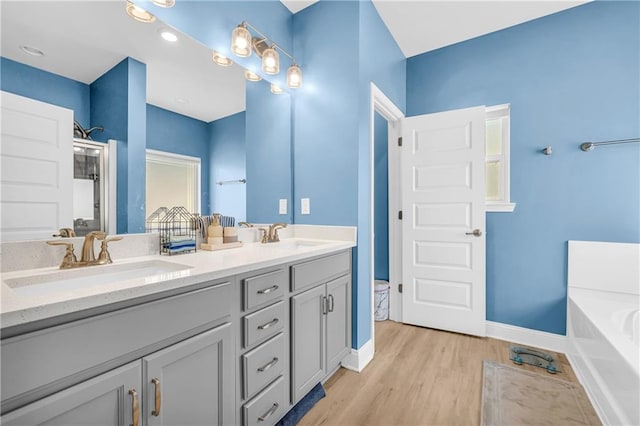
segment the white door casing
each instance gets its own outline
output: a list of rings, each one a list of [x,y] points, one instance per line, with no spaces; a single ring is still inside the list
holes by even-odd
[[[1,92],[1,132],[0,155],[1,166],[0,179],[0,240],[7,241],[49,238],[63,227],[73,228],[73,111],[68,109],[5,92]]]
[[[406,118],[403,123],[402,171],[403,241],[402,245],[403,271],[403,287],[402,302],[403,322],[427,327],[480,336],[485,336],[485,191],[484,187],[485,159],[484,139],[485,133],[485,106],[471,108]],[[479,237],[471,234],[478,229]]]

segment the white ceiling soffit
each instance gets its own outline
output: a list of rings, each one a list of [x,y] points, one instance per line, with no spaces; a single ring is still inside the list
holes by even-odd
[[[294,14],[305,8],[315,3],[318,0],[279,0]]]
[[[1,43],[2,55],[15,61],[89,84],[127,57],[131,57],[147,65],[147,103],[207,122],[245,110],[245,81],[242,68],[237,65],[221,67],[212,62],[210,49],[177,32],[178,42],[168,43],[160,37],[159,31],[168,26],[159,21],[149,24],[134,21],[125,12],[126,1],[10,1],[4,0],[0,2],[1,12]],[[38,57],[27,55],[19,49],[20,45],[33,46],[45,52],[45,56]]]
[[[586,3],[588,1],[573,1],[569,0],[557,1],[527,1],[523,0],[491,1],[476,0],[458,1],[406,0],[373,0],[374,5],[405,56],[409,57],[467,40]]]

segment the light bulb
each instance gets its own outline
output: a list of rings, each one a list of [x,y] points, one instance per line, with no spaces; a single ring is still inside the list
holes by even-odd
[[[156,18],[154,15],[147,11],[134,4],[129,1],[127,1],[126,7],[126,11],[129,16],[136,20],[140,22],[146,23],[150,23],[154,22]]]
[[[223,55],[217,51],[213,51],[212,58],[213,61],[217,64],[221,66],[229,66],[233,64],[233,61],[227,57]]]
[[[279,71],[279,55],[273,46],[263,51],[262,62],[262,69],[265,73],[270,74],[277,74]]]
[[[239,25],[233,30],[231,40],[231,51],[235,54],[241,57],[247,57],[251,55],[251,35],[244,23]]]
[[[168,8],[173,7],[175,4],[175,0],[151,0],[153,4],[154,4],[161,7]]]
[[[298,88],[302,86],[302,73],[300,68],[297,64],[293,63],[287,70],[287,85],[291,88]]]
[[[245,70],[245,78],[249,81],[256,82],[262,80],[262,78],[257,74],[249,70]]]
[[[283,89],[276,85],[272,83],[271,82],[270,89],[271,93],[276,94],[280,94],[284,93]]]

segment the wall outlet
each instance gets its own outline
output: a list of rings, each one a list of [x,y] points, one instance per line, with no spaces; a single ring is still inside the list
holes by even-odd
[[[310,199],[308,198],[302,198],[301,201],[301,214],[306,215],[310,214]]]
[[[287,199],[280,199],[279,202],[279,214],[283,215],[287,214]]]

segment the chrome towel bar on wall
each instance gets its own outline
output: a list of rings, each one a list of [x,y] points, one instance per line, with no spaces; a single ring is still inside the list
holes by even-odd
[[[606,145],[623,144],[630,143],[634,143],[640,142],[640,138],[632,138],[626,139],[615,140],[596,142],[585,142],[580,145],[581,150],[586,152],[591,151],[597,146]]]

